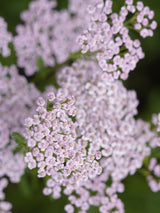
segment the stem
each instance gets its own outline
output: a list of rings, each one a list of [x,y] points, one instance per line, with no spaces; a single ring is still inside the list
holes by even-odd
[[[31,77],[29,81],[34,83],[37,87],[39,89],[42,91],[44,91],[46,86],[50,85],[54,85],[57,89],[59,86],[56,80],[55,75],[57,71],[65,66],[70,65],[76,60],[79,59],[87,60],[88,58],[89,57],[95,55],[95,53],[87,52],[87,53],[83,55],[81,52],[82,51],[78,51],[74,53],[71,53],[68,59],[62,63],[58,64],[58,63],[53,67],[45,67],[43,68],[32,77]]]
[[[142,168],[138,170],[139,174],[140,174],[145,177],[147,177],[151,174],[150,173],[146,168]]]
[[[134,29],[133,26],[135,22],[136,18],[138,14],[138,12],[136,12],[132,17],[125,22],[124,21],[124,26],[131,29]]]

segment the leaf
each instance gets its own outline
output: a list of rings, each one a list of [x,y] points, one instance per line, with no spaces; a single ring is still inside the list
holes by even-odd
[[[53,103],[49,101],[47,101],[47,112],[54,110],[53,109]]]
[[[15,154],[19,152],[27,150],[26,140],[23,136],[16,132],[14,132],[13,131],[12,136],[14,140],[17,144],[16,148],[13,150],[14,155]]]
[[[14,47],[12,43],[8,43],[10,44],[8,46],[11,52],[11,54],[7,57],[2,57],[4,56],[0,55],[0,61],[2,65],[6,66],[10,66],[14,64],[16,64],[17,60],[16,53]]]
[[[37,59],[37,63],[38,69],[40,72],[42,69],[42,72],[44,68],[44,66],[45,68],[44,63],[41,57],[40,57]]]
[[[12,135],[15,141],[18,145],[26,145],[26,140],[23,136],[16,132],[13,132]]]

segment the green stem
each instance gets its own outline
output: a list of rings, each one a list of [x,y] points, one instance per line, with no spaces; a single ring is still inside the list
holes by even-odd
[[[150,175],[150,171],[146,170],[148,169],[142,168],[138,170],[139,173],[145,177],[149,176]]]
[[[138,14],[138,12],[136,12],[132,17],[125,22],[124,21],[124,26],[131,29],[134,29],[133,26],[136,20],[136,18]]]
[[[83,55],[80,50],[79,52],[71,53],[68,59],[62,63],[60,64],[57,63],[54,67],[49,67],[45,68],[45,67],[43,68],[32,77],[31,77],[29,81],[34,83],[37,87],[39,89],[42,91],[44,91],[45,87],[49,85],[53,85],[58,88],[59,86],[55,79],[55,75],[57,71],[65,66],[70,65],[76,60],[78,59],[82,59],[84,60],[89,59],[87,58],[96,54],[94,53],[87,52],[87,53]]]

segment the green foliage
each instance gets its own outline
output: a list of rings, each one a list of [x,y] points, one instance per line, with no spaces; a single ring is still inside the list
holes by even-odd
[[[14,140],[17,144],[17,146],[14,150],[13,152],[15,153],[19,152],[23,151],[22,152],[27,150],[26,140],[23,136],[16,132],[14,132],[13,131],[12,136]]]
[[[17,63],[17,59],[13,44],[11,43],[10,42],[9,47],[11,51],[11,55],[6,58],[5,58],[0,55],[0,61],[2,65],[10,66]]]
[[[44,64],[44,63],[41,57],[40,56],[37,60],[37,66],[40,73],[42,71],[43,72],[45,67]]]
[[[51,103],[48,99],[47,102],[47,110],[48,112],[53,110],[53,103]]]
[[[57,3],[58,3],[57,8],[57,10],[60,10],[68,7],[68,0],[58,0]]]

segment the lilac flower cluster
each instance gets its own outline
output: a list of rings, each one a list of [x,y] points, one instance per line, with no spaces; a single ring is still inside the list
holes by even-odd
[[[135,9],[137,13],[136,18],[136,23],[134,23],[134,29],[138,31],[143,38],[145,38],[149,36],[152,37],[153,35],[153,31],[156,29],[157,25],[156,21],[152,21],[152,20],[154,17],[154,11],[150,10],[148,6],[144,6],[143,3],[144,2],[139,1],[136,6]],[[128,7],[132,7],[132,5],[128,4]]]
[[[159,165],[157,160],[156,158],[152,158],[150,161],[148,169],[150,171],[150,175],[147,178],[149,185],[149,186],[153,192],[156,192],[160,190],[160,165]]]
[[[105,212],[112,210],[116,207],[116,212],[124,212],[123,205],[117,196],[116,192],[123,192],[121,181],[129,174],[133,175],[142,165],[144,157],[150,154],[150,149],[147,145],[147,142],[153,140],[155,134],[150,131],[149,125],[141,120],[135,120],[133,116],[137,114],[137,107],[138,103],[135,92],[126,90],[120,81],[108,82],[102,76],[100,73],[100,69],[96,63],[91,61],[82,61],[82,60],[73,64],[72,67],[67,67],[60,71],[57,75],[59,85],[70,94],[76,97],[75,105],[77,109],[76,117],[76,121],[78,124],[77,132],[82,144],[86,144],[90,143],[89,151],[92,152],[102,151],[102,158],[99,162],[103,169],[103,173],[92,180],[85,181],[79,188],[64,191],[65,194],[69,195],[70,204],[65,208],[68,213],[73,212],[73,206],[82,210],[79,212],[86,212],[90,205],[100,206],[100,212]],[[112,186],[105,185],[109,179],[110,176],[112,179]],[[76,197],[72,195],[76,193]]]
[[[160,114],[159,112],[157,119],[157,132],[160,132]]]
[[[112,0],[107,0],[104,4],[104,0],[97,0],[96,4],[88,6],[88,12],[90,15],[90,23],[87,30],[85,30],[83,34],[76,39],[81,48],[83,54],[89,52],[93,52],[96,56],[99,65],[109,80],[118,79],[119,77],[124,80],[128,78],[129,72],[135,69],[137,62],[144,57],[144,56],[139,39],[134,40],[133,41],[129,35],[129,31],[128,26],[131,22],[128,20],[128,13],[134,14],[131,20],[134,22],[137,17],[137,22],[135,25],[135,29],[140,30],[140,34],[142,37],[153,36],[153,31],[156,27],[156,23],[154,20],[149,26],[149,22],[146,17],[153,20],[154,13],[147,7],[139,6],[143,3],[137,2],[136,8],[133,4],[133,1],[126,0],[126,6],[121,7],[119,14],[112,11]],[[141,22],[143,23],[141,26]],[[138,28],[138,24],[140,27]]]
[[[1,141],[0,145],[0,149],[1,149],[7,145],[8,143],[9,134],[9,130],[7,125],[8,124],[4,123],[4,121],[0,119],[0,141]]]
[[[68,191],[72,186],[73,188],[80,185],[89,178],[93,178],[97,175],[101,173],[102,170],[97,161],[101,157],[100,152],[94,153],[87,152],[85,145],[81,143],[76,134],[77,123],[72,121],[76,115],[76,109],[74,106],[75,99],[71,96],[67,96],[67,92],[59,89],[56,96],[51,92],[47,94],[47,100],[45,101],[42,97],[38,98],[37,103],[36,115],[31,118],[30,117],[25,120],[26,131],[25,136],[27,140],[27,144],[31,151],[27,153],[26,152],[25,161],[30,169],[38,167],[38,177],[43,177],[47,176],[51,178],[47,181],[47,186],[44,190],[44,193],[48,195],[52,193],[54,198],[60,198],[61,186],[65,186]]]
[[[84,7],[81,7],[81,12],[77,13],[78,10],[75,11],[73,8],[75,3],[71,2],[70,10],[64,10],[58,11],[54,9],[56,6],[56,1],[42,0],[37,0],[30,3],[29,10],[25,11],[21,14],[21,17],[24,22],[24,25],[17,25],[17,31],[18,35],[14,39],[14,43],[16,51],[18,58],[18,66],[24,68],[27,75],[31,75],[35,73],[38,69],[37,65],[37,61],[40,57],[42,59],[45,66],[53,67],[57,63],[62,63],[69,58],[70,53],[75,52],[79,50],[79,46],[75,43],[76,37],[84,30],[87,25],[89,18],[85,13]],[[71,14],[74,13],[74,16]]]
[[[8,202],[4,201],[5,197],[4,191],[3,193],[4,188],[6,188],[8,184],[8,182],[6,178],[0,178],[0,212],[3,213],[11,213],[10,211],[12,207],[12,205]]]
[[[79,136],[84,143],[90,142],[90,151],[94,151],[102,150],[102,155],[105,157],[113,157],[114,164],[117,164],[117,169],[120,169],[120,163],[123,167],[123,178],[129,173],[134,173],[137,168],[141,166],[144,156],[150,153],[149,149],[146,145],[147,139],[153,138],[153,136],[149,129],[149,125],[140,120],[135,121],[134,117],[137,113],[137,107],[138,103],[135,92],[126,90],[120,81],[116,81],[111,83],[106,81],[100,74],[98,66],[94,62],[86,61],[78,61],[80,62],[74,63],[72,67],[67,67],[58,73],[59,84],[62,88],[67,90],[71,94],[76,97],[76,103],[75,103],[77,110],[76,120],[77,118]],[[112,172],[113,177],[120,179],[122,172],[116,172],[115,167]],[[124,168],[126,162],[130,163],[130,166],[126,165],[126,171]],[[139,137],[143,135],[142,132],[144,132],[144,137]],[[119,160],[122,156],[122,162]],[[139,159],[139,165],[136,159]],[[127,158],[125,160],[125,154]],[[128,160],[132,158],[132,161]]]
[[[0,18],[0,54],[4,57],[8,57],[10,54],[10,50],[8,46],[9,43],[12,42],[12,37],[11,32],[10,34],[7,30],[7,25],[3,18],[1,16]]]
[[[160,147],[160,139],[159,135],[160,127],[160,114],[156,115],[158,114],[153,114],[152,119],[152,124],[153,128],[152,126],[153,130],[158,134],[155,134],[155,135],[151,141],[150,142],[150,146],[153,150],[154,149],[158,147]]]
[[[7,178],[11,181],[9,182],[15,183],[19,182],[21,177],[24,173],[24,170],[26,166],[24,162],[24,157],[22,153],[13,154],[13,150],[15,149],[16,145],[14,141],[12,140],[10,140],[10,142],[8,137],[8,141],[12,145],[8,145],[7,147],[0,148],[0,212],[3,213],[10,213],[9,209],[10,210],[12,206],[11,204],[5,201],[4,202],[5,196],[4,192],[3,194],[3,189],[7,187],[8,183],[8,180],[5,178],[3,177],[9,177]],[[0,143],[2,142],[4,141],[0,141]]]
[[[7,67],[0,65],[0,111],[2,123],[6,122],[5,123],[8,127],[6,131],[10,130],[9,131],[9,134],[14,131],[18,131],[18,132],[22,133],[23,127],[23,121],[26,116],[31,113],[33,105],[34,100],[39,96],[40,92],[35,88],[33,84],[28,84],[28,83],[25,77],[19,75],[17,70],[15,66]],[[5,134],[5,131],[1,132]]]
[[[96,2],[96,0],[79,0],[73,1],[75,0],[69,0],[68,8],[70,13],[73,14],[75,14],[77,16],[82,17],[86,19],[87,18],[89,22],[90,17],[89,16],[87,17],[88,14],[87,13],[86,14],[88,5],[93,4],[97,3]],[[86,17],[83,16],[85,15]]]
[[[50,66],[54,66],[55,62],[54,58],[52,56],[52,52],[49,37],[51,37],[52,29],[52,24],[54,25],[56,22],[55,16],[52,14],[52,10],[56,5],[54,1],[40,0],[30,2],[29,11],[24,11],[21,15],[22,20],[25,22],[25,25],[18,25],[17,27],[17,31],[18,35],[14,38],[14,44],[18,58],[18,66],[21,67],[25,67],[25,71],[27,75],[32,75],[37,69],[37,61],[39,57],[43,58],[43,61],[45,65]]]
[[[12,183],[16,183],[20,181],[21,176],[24,174],[24,170],[26,166],[24,162],[24,157],[22,153],[18,153],[14,154],[13,152],[17,146],[15,142],[11,136],[14,131],[18,132],[23,134],[23,126],[24,118],[30,114],[34,110],[33,103],[36,97],[39,96],[39,92],[37,90],[32,84],[28,84],[26,79],[22,76],[19,75],[17,70],[15,66],[7,67],[0,65],[0,181],[4,176],[9,178]],[[4,210],[9,210],[10,205],[6,203],[6,208],[3,202],[0,205],[0,210],[3,206]]]
[[[70,203],[65,206],[65,209],[67,213],[71,213],[75,212],[75,208],[80,209],[78,212],[81,213],[85,213],[89,210],[90,206],[98,206],[101,213],[111,212],[118,213],[124,213],[124,206],[122,202],[117,196],[116,192],[122,193],[124,189],[124,188],[123,184],[119,183],[115,183],[110,186],[111,187],[106,187],[106,183],[102,181],[105,178],[101,175],[98,179],[98,177],[93,180],[93,182],[89,181],[85,182],[83,187],[80,187],[75,190],[74,195],[69,195],[69,199]]]
[[[156,192],[160,191],[160,167],[158,159],[154,158],[156,157],[152,157],[149,162],[148,169],[147,167],[148,172],[147,179],[150,189],[154,192]],[[159,134],[156,134],[150,142],[150,146],[152,149],[153,154],[152,155],[154,156],[154,153],[158,152],[156,148],[160,147],[160,139]],[[158,133],[159,133],[160,129],[160,114],[153,114],[152,121],[153,125],[157,132]]]

